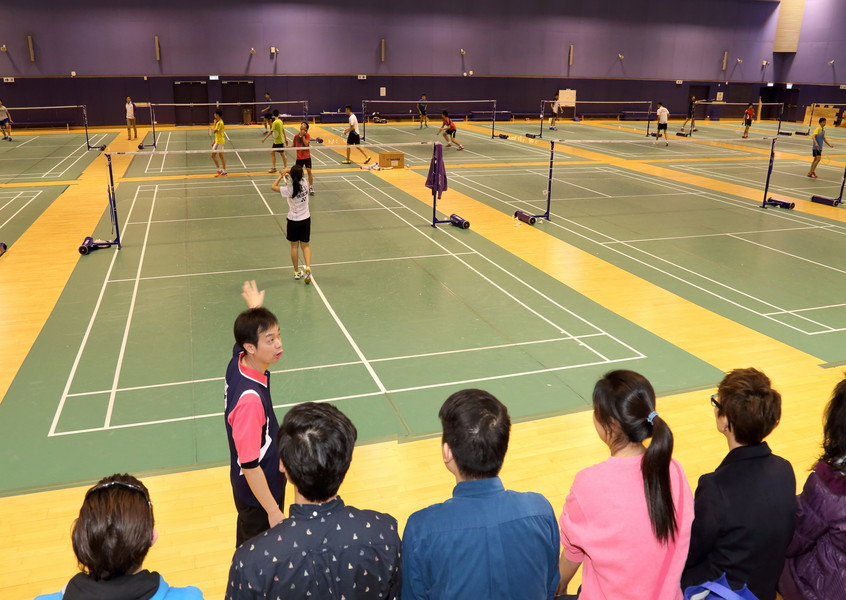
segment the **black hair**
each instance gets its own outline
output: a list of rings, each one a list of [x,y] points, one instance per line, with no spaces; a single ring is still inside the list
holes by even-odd
[[[277,109],[275,109],[272,111],[272,115],[275,117],[278,117],[280,113],[279,112]]]
[[[258,307],[245,310],[239,314],[234,323],[234,335],[236,343],[242,348],[245,348],[245,344],[251,344],[257,347],[260,334],[266,331],[272,327],[278,325],[278,321],[275,315],[269,310],[263,307]]]
[[[222,119],[223,113],[224,112],[220,109],[219,109],[215,111],[214,114],[220,116]]]
[[[728,428],[733,432],[736,441],[742,445],[752,445],[761,443],[779,423],[781,415],[781,395],[772,388],[770,379],[762,372],[753,368],[735,369],[726,375],[720,383],[718,389],[719,406],[717,416],[726,416]]]
[[[351,105],[345,105],[345,109],[350,109],[348,110],[352,111],[352,109]]]
[[[660,542],[665,544],[675,539],[678,527],[671,489],[670,469],[673,447],[673,435],[665,421],[655,414],[655,392],[649,381],[643,376],[635,372],[626,370],[616,370],[605,374],[596,384],[593,391],[594,417],[607,434],[612,451],[629,443],[639,443],[648,438],[652,438],[641,463],[641,471],[646,502],[653,533]],[[653,419],[650,425],[649,418],[651,414]]]
[[[326,403],[307,402],[293,406],[284,417],[277,436],[279,457],[288,477],[302,496],[313,502],[324,502],[336,496],[350,465],[353,450],[357,437],[357,430],[348,417],[333,405]]]
[[[305,125],[307,130],[309,129],[309,125],[308,121],[303,121],[300,123]]]
[[[443,110],[442,113],[443,116],[448,117],[449,115],[448,111],[447,110]]]
[[[87,492],[72,530],[72,546],[80,567],[85,572],[94,580],[107,580],[136,572],[141,566],[152,543],[154,520],[152,505],[149,499],[149,492],[142,482],[129,474],[115,474],[101,480]]]
[[[439,414],[443,430],[442,442],[448,444],[461,475],[468,479],[482,479],[496,477],[501,469],[508,446],[511,424],[507,409],[501,402],[488,392],[476,389],[466,389],[452,394],[441,407]]]
[[[820,117],[818,121],[818,122],[821,126],[822,123],[827,121],[828,120],[824,117]]]
[[[819,460],[826,463],[834,469],[846,475],[846,379],[842,379],[835,387],[831,399],[826,407],[824,414],[824,429],[823,452]]]
[[[303,169],[301,165],[297,164],[290,169],[290,174],[292,182],[293,197],[297,197],[300,193],[302,188],[301,185],[301,181],[303,177]]]

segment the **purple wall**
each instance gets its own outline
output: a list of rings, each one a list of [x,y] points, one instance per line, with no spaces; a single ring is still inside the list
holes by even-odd
[[[701,79],[758,80],[761,59],[771,60],[778,3],[741,0],[667,0],[441,0],[384,2],[380,0],[240,3],[229,0],[146,0],[142,2],[79,0],[75,2],[17,1],[0,22],[0,39],[10,50],[0,54],[0,72],[8,76],[67,76],[74,70],[81,76],[225,74],[335,74],[458,75],[471,69],[479,76],[558,76],[651,79]],[[36,63],[30,62],[25,35],[34,35]],[[162,49],[161,63],[154,60],[153,36],[159,35]],[[380,39],[387,39],[387,61],[379,62]],[[730,53],[729,73],[720,70],[723,50]],[[575,44],[574,65],[567,67],[568,45]],[[278,58],[270,58],[269,46],[280,47]]]
[[[580,99],[663,100],[674,113],[684,111],[689,85],[703,84],[737,102],[757,100],[765,81],[794,81],[802,91],[790,100],[797,105],[815,101],[846,102],[846,92],[838,89],[846,77],[846,39],[840,30],[846,21],[846,0],[807,0],[799,53],[772,55],[779,3],[745,0],[430,0],[361,1],[318,0],[296,3],[257,0],[249,3],[218,0],[75,1],[17,0],[0,21],[0,41],[9,51],[0,53],[0,75],[17,77],[16,83],[0,83],[0,95],[8,106],[86,104],[93,124],[120,124],[124,96],[161,103],[173,102],[173,81],[219,74],[222,80],[254,80],[257,99],[268,88],[276,99],[309,99],[312,114],[377,96],[380,86],[388,87],[388,99],[412,99],[425,89],[431,98],[497,98],[499,107],[518,112],[535,112],[540,99],[563,87],[576,88]],[[221,83],[209,81],[209,101],[221,100]],[[34,36],[36,63],[30,62],[25,35]],[[154,60],[153,35],[161,37],[162,61]],[[387,39],[387,61],[379,61],[379,41]],[[574,64],[567,66],[568,45],[574,44]],[[269,57],[270,45],[281,47],[278,59]],[[721,70],[722,52],[728,51],[727,70]],[[780,99],[780,88],[768,91]],[[354,76],[369,74],[363,83]],[[835,58],[834,69],[825,63]]]

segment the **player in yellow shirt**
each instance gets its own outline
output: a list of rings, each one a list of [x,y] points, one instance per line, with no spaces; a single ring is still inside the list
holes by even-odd
[[[222,119],[222,110],[216,110],[214,114],[214,121],[210,128],[214,135],[211,156],[217,168],[217,172],[215,177],[227,176],[225,156],[223,151],[225,140],[225,125]]]
[[[265,142],[270,135],[273,134],[273,139],[271,155],[272,159],[272,166],[268,172],[273,173],[277,171],[276,164],[276,157],[277,153],[281,154],[283,163],[283,168],[287,170],[287,159],[285,151],[279,149],[287,147],[287,138],[284,127],[284,123],[282,119],[279,115],[279,110],[273,109],[273,120],[270,131],[263,137],[262,142]]]

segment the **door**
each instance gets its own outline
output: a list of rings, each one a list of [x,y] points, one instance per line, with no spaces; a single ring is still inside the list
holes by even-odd
[[[179,105],[189,105],[193,104],[196,106],[176,106],[174,110],[175,125],[195,125],[210,124],[212,120],[213,107],[205,106],[208,102],[208,89],[205,81],[175,81],[174,86],[174,102]]]
[[[223,109],[223,120],[228,123],[238,123],[249,124],[256,121],[255,88],[253,81],[221,81]]]

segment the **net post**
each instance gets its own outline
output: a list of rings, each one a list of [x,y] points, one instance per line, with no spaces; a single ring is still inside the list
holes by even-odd
[[[650,136],[651,123],[652,117],[652,110],[653,102],[648,100],[647,115],[647,124],[646,137]]]
[[[88,150],[90,150],[94,147],[90,144],[90,138],[89,133],[87,111],[87,105],[81,105],[82,111],[84,131],[86,140],[86,145]]]
[[[545,117],[545,101],[541,99],[540,110],[540,119],[539,132],[538,137],[541,138],[543,137],[543,132]]]
[[[366,142],[366,128],[367,122],[366,103],[367,101],[363,99],[362,102],[362,132],[361,139]]]
[[[784,103],[780,103],[780,110],[778,119],[777,134],[777,135],[781,133],[781,129],[783,120],[784,108]],[[760,119],[760,111],[759,113],[759,121]]]
[[[303,121],[307,123],[308,123],[309,119],[309,109],[308,100],[303,101]]]
[[[151,103],[150,108],[151,127],[152,137],[152,147],[157,149],[157,135],[155,127],[156,124],[156,120],[154,107]]]
[[[762,201],[761,208],[767,208],[767,201],[769,185],[774,163],[774,155],[775,157],[774,149],[776,142],[778,138],[774,137],[771,143],[771,148],[768,169],[765,184],[764,192]]]
[[[550,222],[552,190],[552,185],[554,173],[554,163],[555,141],[551,139],[550,144],[550,150],[549,173],[547,188],[547,202],[546,211],[542,218]]]
[[[493,103],[492,117],[491,132],[491,137],[493,140],[496,136],[495,135],[496,113],[496,101],[494,98]]]

